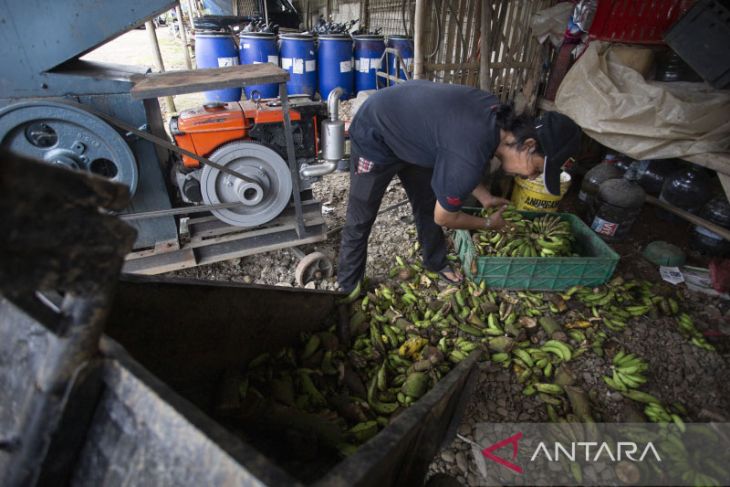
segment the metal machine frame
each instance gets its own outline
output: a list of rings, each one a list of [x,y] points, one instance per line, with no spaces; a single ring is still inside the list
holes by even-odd
[[[123,2],[99,2],[92,10],[84,0],[46,4],[42,13],[34,5],[11,1],[3,15],[8,20],[0,26],[0,53],[9,65],[18,67],[0,75],[0,109],[27,100],[45,100],[79,106],[113,126],[130,146],[139,171],[138,186],[129,206],[120,215],[139,231],[134,251],[127,256],[124,272],[152,274],[325,240],[326,228],[319,202],[313,199],[310,192],[301,190],[300,172],[295,158],[286,83],[289,73],[272,65],[248,65],[217,69],[155,73],[133,67],[83,61],[79,58],[96,47],[128,31],[174,6],[169,0],[130,0]],[[239,87],[263,83],[279,83],[287,149],[287,160],[292,180],[292,204],[279,216],[259,227],[247,229],[213,221],[203,213],[214,207],[195,206],[173,208],[166,182],[170,152],[181,152],[179,148],[170,142],[165,131],[157,97],[204,91],[224,87]],[[201,163],[215,167],[215,163],[195,155]],[[176,222],[176,216],[190,213],[190,217]],[[59,25],[75,29],[72,36]],[[224,167],[221,171],[246,179]]]

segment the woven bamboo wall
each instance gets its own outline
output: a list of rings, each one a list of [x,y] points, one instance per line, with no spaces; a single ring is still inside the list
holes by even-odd
[[[489,90],[499,95],[503,101],[512,100],[524,89],[527,106],[533,106],[544,71],[543,66],[549,65],[552,54],[552,49],[540,46],[530,33],[530,19],[534,13],[555,4],[555,0],[434,0],[427,2],[426,25],[426,53],[425,66],[427,78],[442,82],[479,86],[481,21],[482,8],[490,8],[490,23],[488,31]],[[369,29],[382,28],[385,35],[400,34],[413,35],[414,0],[362,0],[362,7],[366,24]]]

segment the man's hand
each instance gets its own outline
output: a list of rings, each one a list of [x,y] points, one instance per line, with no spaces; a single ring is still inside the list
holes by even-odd
[[[492,195],[484,185],[480,183],[472,192],[472,194],[485,208],[492,207],[509,204],[509,201],[503,198]]]
[[[505,206],[510,204],[511,202],[507,199],[501,197],[495,196],[490,194],[486,201],[482,203],[484,207],[490,207]]]
[[[486,218],[487,220],[487,227],[490,229],[499,230],[503,228],[507,225],[507,222],[503,219],[502,214],[508,206],[505,204],[494,213]]]

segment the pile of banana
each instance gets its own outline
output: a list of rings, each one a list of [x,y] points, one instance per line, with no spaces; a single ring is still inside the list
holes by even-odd
[[[711,344],[707,342],[703,335],[697,330],[691,317],[686,313],[681,313],[676,318],[677,325],[682,333],[687,336],[690,342],[691,343],[696,346],[707,350],[714,351],[715,347]]]
[[[557,215],[546,215],[530,220],[511,207],[504,211],[502,215],[508,225],[500,230],[480,230],[472,232],[472,240],[479,255],[522,257],[548,257],[577,255],[572,251],[573,236],[569,222],[563,220]],[[495,208],[483,209],[480,216],[486,217],[495,212]]]
[[[574,287],[562,293],[497,291],[468,281],[458,287],[438,288],[436,274],[425,271],[421,265],[399,257],[389,275],[394,279],[362,291],[359,286],[341,304],[349,308],[349,343],[339,341],[334,325],[324,331],[302,335],[299,345],[255,357],[235,384],[235,394],[240,404],[235,414],[240,418],[242,409],[268,412],[268,416],[290,418],[282,421],[288,427],[300,423],[318,432],[331,449],[347,456],[388,424],[392,418],[424,396],[444,375],[474,352],[513,371],[523,386],[523,394],[540,398],[553,422],[569,416],[588,422],[591,413],[585,394],[576,387],[568,363],[587,352],[602,356],[604,341],[614,338],[636,317],[664,314],[686,321],[675,298],[654,295],[650,283],[618,278],[599,288]],[[679,408],[669,409],[651,395],[637,390],[645,381],[646,362],[622,351],[613,356],[613,376],[604,378],[608,386],[645,405],[648,419],[681,423]]]
[[[646,379],[642,373],[648,369],[648,365],[641,358],[621,350],[613,357],[612,364],[612,377],[604,376],[603,381],[612,389],[622,392],[626,392],[630,389],[636,389],[646,382]]]

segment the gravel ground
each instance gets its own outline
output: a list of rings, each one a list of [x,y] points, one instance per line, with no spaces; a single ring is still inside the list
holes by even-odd
[[[167,274],[168,277],[180,277],[220,281],[243,282],[272,285],[295,286],[295,272],[298,260],[293,253],[287,250],[277,251],[179,271]],[[373,228],[368,249],[367,275],[376,280],[385,276],[392,265],[392,256],[405,253],[415,242],[415,230],[409,205],[407,204],[396,209],[379,215]],[[335,173],[325,177],[313,186],[313,191],[316,198],[323,202],[326,223],[329,229],[336,229],[344,223],[347,205],[347,189],[349,185],[349,173]],[[326,241],[317,244],[301,246],[305,253],[319,251],[330,257],[336,265],[340,236],[339,230],[331,233]],[[395,178],[387,190],[380,209],[405,200],[406,196],[399,180]],[[334,277],[315,284],[315,288],[332,290],[337,287]]]

